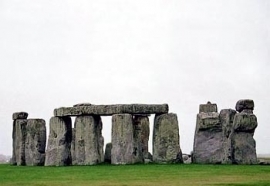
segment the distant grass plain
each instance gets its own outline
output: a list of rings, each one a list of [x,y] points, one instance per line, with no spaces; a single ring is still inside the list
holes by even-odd
[[[163,186],[196,185],[228,185],[233,186],[252,185],[270,185],[270,166],[254,165],[195,165],[197,164],[165,165],[150,164],[144,165],[128,165],[118,166],[108,165],[84,166],[52,167],[35,167],[13,166],[6,164],[2,164],[0,167],[0,186],[27,186],[31,185],[38,186],[84,186],[88,185],[103,186],[155,186],[159,185]]]

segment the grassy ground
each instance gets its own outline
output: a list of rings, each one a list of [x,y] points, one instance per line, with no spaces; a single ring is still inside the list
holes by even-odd
[[[270,166],[263,166],[255,165],[251,166],[237,165],[155,165],[136,165],[114,166],[110,165],[88,166],[53,167],[19,167],[7,165],[0,165],[0,185],[16,186],[26,186],[30,185],[43,186],[67,186],[71,185],[78,186],[94,185],[99,186],[149,186],[166,185],[170,186],[189,185],[228,185],[232,186],[235,185],[239,186],[246,185],[270,185]]]

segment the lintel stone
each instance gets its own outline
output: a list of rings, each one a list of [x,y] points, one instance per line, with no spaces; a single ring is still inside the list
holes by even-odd
[[[64,107],[58,108],[54,110],[54,116],[60,117],[67,116],[89,115],[93,115],[108,116],[116,114],[159,114],[168,113],[169,109],[168,104],[117,104],[115,105],[87,105],[71,107]]]

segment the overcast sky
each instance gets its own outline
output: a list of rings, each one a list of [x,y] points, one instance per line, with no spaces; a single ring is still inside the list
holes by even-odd
[[[0,154],[12,154],[12,112],[25,111],[29,113],[29,118],[42,118],[46,120],[48,133],[49,129],[48,123],[54,108],[85,102],[97,104],[132,103],[169,103],[170,111],[177,114],[180,128],[180,140],[182,151],[188,153],[192,150],[196,119],[200,104],[209,101],[217,103],[219,110],[227,108],[234,108],[237,101],[246,98],[253,99],[255,103],[255,113],[258,119],[258,127],[255,133],[258,153],[270,153],[270,83],[270,0],[264,0],[115,0],[100,0],[96,1],[82,0],[45,0],[41,1],[33,0],[0,0]],[[103,117],[103,134],[106,142],[110,141],[111,133],[111,126],[110,117]],[[151,128],[153,123],[151,116]]]

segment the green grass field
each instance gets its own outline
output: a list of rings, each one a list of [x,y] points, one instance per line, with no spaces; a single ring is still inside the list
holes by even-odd
[[[54,167],[21,167],[6,165],[0,165],[0,185],[16,186],[26,186],[30,185],[43,186],[74,186],[84,186],[88,185],[105,186],[147,186],[166,185],[170,186],[189,185],[229,185],[231,186],[236,185],[240,186],[245,185],[270,185],[270,166],[266,166],[254,165],[250,166],[244,165],[182,165],[161,165],[149,164],[147,165],[133,165],[117,166],[109,165],[87,166]]]

